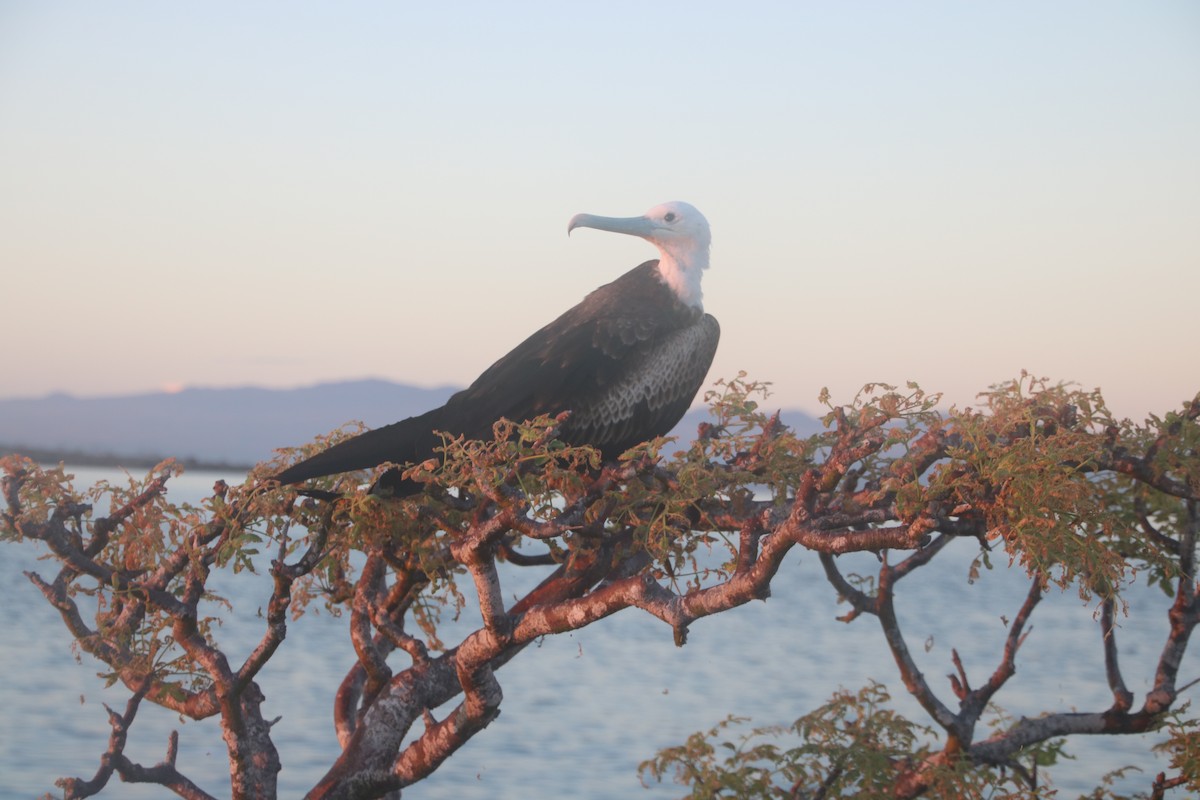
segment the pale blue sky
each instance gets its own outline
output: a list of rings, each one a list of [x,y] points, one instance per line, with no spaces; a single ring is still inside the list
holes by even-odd
[[[1101,388],[1121,415],[1167,410],[1200,387],[1200,3],[1184,2],[832,3],[314,3],[0,2],[0,288],[4,320],[0,396],[125,393],[181,384],[291,386],[371,375],[425,385],[466,384],[498,356],[599,285],[654,255],[642,241],[587,230],[566,237],[566,222],[576,211],[629,216],[665,200],[684,199],[704,210],[714,229],[712,268],[705,278],[706,308],[721,320],[724,338],[711,377],[748,373],[775,385],[774,404],[812,409],[822,385],[847,400],[863,382],[915,380],[959,403],[1024,369]]]

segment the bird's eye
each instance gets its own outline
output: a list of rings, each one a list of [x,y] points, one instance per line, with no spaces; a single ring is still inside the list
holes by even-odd
[[[666,222],[674,222],[676,218],[676,214],[673,212],[668,212],[664,218]]]

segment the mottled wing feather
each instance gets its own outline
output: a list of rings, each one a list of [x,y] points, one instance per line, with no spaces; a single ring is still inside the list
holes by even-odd
[[[471,386],[451,398],[447,405],[463,423],[461,432],[471,436],[487,436],[494,421],[501,417],[522,421],[543,414],[556,414],[565,410],[575,411],[580,404],[622,380],[625,373],[642,359],[642,352],[655,348],[659,340],[701,316],[696,310],[673,308],[679,305],[657,276],[657,261],[650,261],[591,293],[579,305],[543,327],[486,370]]]
[[[706,314],[690,326],[672,332],[629,359],[618,381],[580,400],[564,430],[564,437],[571,441],[586,442],[598,447],[610,458],[647,439],[669,432],[690,406],[710,367],[718,345],[720,331],[716,319]]]

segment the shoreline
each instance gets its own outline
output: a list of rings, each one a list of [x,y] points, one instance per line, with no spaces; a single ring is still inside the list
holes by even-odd
[[[166,460],[167,456],[117,454],[41,447],[27,447],[0,443],[0,457],[19,455],[40,463],[56,464],[60,462],[70,466],[123,468],[128,469],[149,469]],[[247,472],[254,466],[230,461],[215,461],[188,457],[180,458],[175,460],[187,471]]]

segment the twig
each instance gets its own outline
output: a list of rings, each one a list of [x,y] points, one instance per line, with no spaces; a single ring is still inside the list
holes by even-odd
[[[1124,683],[1118,661],[1118,652],[1114,622],[1115,598],[1110,596],[1103,599],[1101,603],[1101,614],[1100,623],[1107,681],[1114,698],[1112,710],[1118,712],[1128,711],[1132,707],[1133,696]]]

